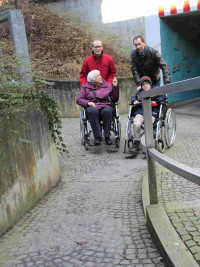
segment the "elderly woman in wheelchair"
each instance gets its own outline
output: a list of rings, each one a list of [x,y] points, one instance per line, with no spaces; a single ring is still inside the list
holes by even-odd
[[[118,83],[116,78],[113,79],[113,83],[112,85],[103,80],[98,70],[93,70],[88,73],[87,78],[87,83],[82,86],[80,91],[76,99],[76,103],[81,106],[85,109],[86,116],[90,123],[93,132],[94,138],[94,145],[96,146],[100,145],[102,138],[101,120],[103,121],[103,125],[105,140],[105,144],[109,145],[113,144],[110,138],[111,123],[112,125],[113,107],[110,101],[117,102],[119,98],[119,88]]]
[[[166,95],[151,97],[152,115],[152,121],[154,128],[155,145],[157,149],[161,152],[163,152],[165,144],[169,147],[173,145],[175,140],[176,125],[175,116],[171,108],[167,108],[167,99]],[[152,84],[151,79],[147,76],[143,76],[140,80],[141,89],[137,91],[136,95],[131,98],[131,106],[129,112],[127,125],[126,129],[126,133],[124,151],[126,154],[126,145],[129,149],[129,153],[137,153],[140,149],[140,141],[142,136],[144,132],[144,127],[143,123],[144,121],[143,114],[142,103],[137,100],[137,97],[141,92],[146,91],[151,89]],[[133,125],[134,132],[132,133],[131,127],[132,123]]]

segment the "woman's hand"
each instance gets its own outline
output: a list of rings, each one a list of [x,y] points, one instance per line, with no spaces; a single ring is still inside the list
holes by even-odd
[[[94,102],[88,102],[88,106],[92,107],[96,107]]]
[[[115,76],[113,79],[113,86],[117,86],[118,82]]]
[[[141,88],[141,86],[139,86],[138,85],[137,90],[140,90]]]

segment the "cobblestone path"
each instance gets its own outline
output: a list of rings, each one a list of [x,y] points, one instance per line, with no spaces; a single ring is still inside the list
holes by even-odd
[[[70,157],[64,156],[60,157],[61,180],[57,186],[53,189],[29,212],[11,229],[0,239],[0,267],[20,267],[25,266],[29,267],[38,266],[70,267],[83,266],[93,267],[126,266],[156,266],[160,267],[165,265],[152,239],[146,226],[141,199],[141,193],[142,177],[146,167],[146,162],[142,154],[135,159],[123,155],[123,139],[120,147],[117,151],[113,146],[107,146],[103,143],[100,147],[91,146],[87,152],[80,144],[79,119],[63,119],[63,136],[68,148]],[[123,127],[126,123],[128,116],[121,116]],[[122,133],[124,136],[124,130],[122,126]]]
[[[175,145],[165,152],[166,155],[186,165],[195,169],[200,170],[200,137],[200,129],[199,116],[191,116],[187,114],[176,114],[177,124],[177,136],[176,140]],[[188,201],[199,200],[200,190],[199,186],[167,170],[163,178],[161,175],[160,183],[162,198],[161,196],[162,202],[175,201],[181,202]],[[167,180],[165,179],[167,175]]]

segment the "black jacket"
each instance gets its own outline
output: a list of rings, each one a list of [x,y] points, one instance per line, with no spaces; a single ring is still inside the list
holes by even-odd
[[[155,85],[159,80],[160,82],[160,69],[162,70],[163,74],[164,84],[169,84],[170,82],[170,74],[168,65],[157,50],[151,47],[147,46],[145,46],[145,54],[143,58],[139,54],[135,49],[131,51],[131,69],[136,83],[139,87],[139,80],[144,76],[148,76],[150,77],[152,81],[152,85]]]
[[[167,100],[167,96],[165,95],[160,95],[162,96],[157,96],[151,97],[151,101],[155,101],[158,105],[156,106],[152,106],[152,117],[153,115],[156,119],[157,118],[159,114],[159,110],[160,104],[161,102],[165,102]],[[142,102],[140,103],[139,104],[134,106],[132,112],[132,116],[134,116],[138,114],[144,115],[143,114]],[[138,90],[135,96],[131,98],[131,103],[133,104],[134,101],[137,100],[137,97],[140,93],[144,91],[142,88],[139,90]],[[154,89],[149,89],[152,90]]]

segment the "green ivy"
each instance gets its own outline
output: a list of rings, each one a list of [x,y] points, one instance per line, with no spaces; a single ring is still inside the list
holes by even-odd
[[[66,146],[63,141],[62,134],[60,129],[62,128],[62,123],[58,116],[58,106],[56,100],[49,94],[43,89],[41,91],[41,87],[40,89],[36,91],[35,89],[30,90],[30,87],[26,90],[22,90],[18,87],[19,85],[17,86],[11,86],[12,88],[12,93],[10,90],[2,92],[0,92],[0,109],[4,109],[6,108],[15,106],[19,104],[22,104],[26,102],[31,102],[35,100],[39,100],[47,115],[49,130],[58,150],[59,150],[61,154],[69,152],[66,150]]]

